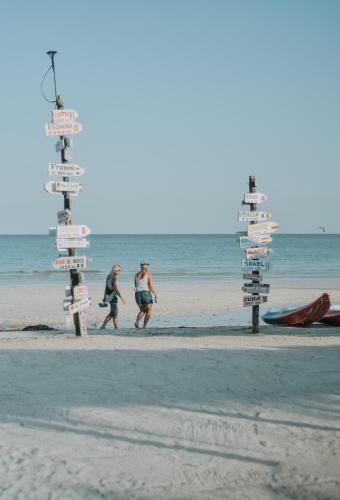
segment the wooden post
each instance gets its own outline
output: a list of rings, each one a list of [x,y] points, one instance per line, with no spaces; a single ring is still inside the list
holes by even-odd
[[[256,306],[252,306],[252,333],[259,333],[259,305],[254,305]],[[256,193],[256,180],[255,176],[249,176],[249,193]],[[259,283],[259,271],[254,271],[253,269],[252,274],[253,275],[252,282],[255,283]],[[250,203],[250,211],[257,211],[257,203]],[[251,221],[250,224],[255,224],[257,221]],[[258,293],[254,294],[251,295],[259,295]]]
[[[69,219],[65,221],[65,225],[72,225],[72,209],[71,194],[68,192],[63,192],[64,202],[64,209],[68,209],[70,211],[70,215]],[[75,286],[76,286],[81,282],[79,270],[70,270],[71,288],[73,298],[74,293],[73,291]],[[75,328],[76,336],[81,336],[82,334],[80,325],[80,321],[79,312],[73,315],[74,322]],[[62,97],[58,95],[56,99],[56,105],[57,109],[63,109],[64,105]],[[69,163],[65,158],[65,146],[61,151],[61,163]],[[68,256],[75,256],[77,251],[73,248],[68,248]],[[61,135],[59,140],[65,143],[66,137]],[[69,182],[69,177],[63,177],[63,181]]]

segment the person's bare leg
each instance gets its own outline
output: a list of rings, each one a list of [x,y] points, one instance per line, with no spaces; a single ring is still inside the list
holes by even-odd
[[[113,320],[114,328],[117,329],[119,328],[118,323],[118,319],[117,317],[113,317],[112,320]]]
[[[145,314],[143,328],[146,328],[148,322],[151,316],[152,312],[152,305],[148,305],[146,309],[146,313]]]
[[[144,308],[143,310],[141,306],[140,309],[140,310],[137,316],[135,323],[135,327],[138,328],[139,328],[139,323],[140,321],[143,317],[145,313]]]
[[[105,329],[106,325],[107,325],[111,318],[111,316],[109,315],[107,315],[100,329]]]

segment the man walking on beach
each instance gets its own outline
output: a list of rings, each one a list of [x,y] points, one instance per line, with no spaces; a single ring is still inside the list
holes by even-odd
[[[106,325],[110,320],[112,318],[115,329],[118,329],[118,297],[122,300],[123,304],[126,304],[118,288],[118,276],[121,271],[120,265],[114,265],[110,273],[107,277],[106,282],[105,292],[104,293],[103,304],[108,303],[110,304],[110,312],[106,317],[100,329],[105,329]]]
[[[154,287],[153,283],[153,279],[151,273],[149,273],[148,268],[149,264],[143,260],[140,264],[141,270],[137,272],[134,279],[135,283],[135,299],[138,306],[140,310],[136,318],[135,327],[139,329],[139,324],[140,320],[144,317],[143,328],[146,328],[147,325],[152,313],[153,302],[152,293],[154,296],[154,300],[157,304],[157,293]]]

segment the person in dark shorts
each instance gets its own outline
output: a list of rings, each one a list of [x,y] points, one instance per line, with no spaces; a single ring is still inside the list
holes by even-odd
[[[115,329],[118,329],[118,297],[122,300],[123,304],[126,304],[118,288],[118,276],[121,271],[121,267],[118,265],[114,265],[112,269],[110,274],[107,276],[105,290],[104,294],[103,303],[109,303],[110,307],[110,311],[104,320],[101,329],[105,329],[108,322],[112,319]]]
[[[134,279],[135,285],[135,299],[137,304],[139,308],[139,312],[136,319],[135,323],[135,327],[139,329],[139,323],[144,316],[143,328],[145,329],[152,314],[153,300],[152,294],[154,296],[154,300],[157,304],[157,293],[154,287],[153,283],[153,279],[151,274],[148,270],[149,264],[143,260],[140,264],[141,270],[137,272]]]

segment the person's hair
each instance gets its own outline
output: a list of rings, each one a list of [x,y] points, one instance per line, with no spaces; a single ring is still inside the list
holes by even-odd
[[[109,277],[112,278],[115,274],[117,270],[121,270],[121,266],[119,264],[115,264],[112,268],[111,273],[110,271]]]

